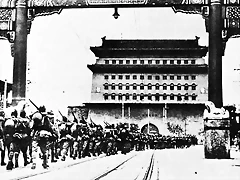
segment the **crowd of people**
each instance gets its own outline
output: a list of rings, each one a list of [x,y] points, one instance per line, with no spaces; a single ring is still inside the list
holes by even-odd
[[[3,111],[0,112],[0,140],[1,162],[1,166],[6,166],[7,171],[19,167],[19,155],[22,151],[25,166],[31,163],[31,168],[35,169],[37,165],[36,158],[41,158],[43,168],[48,168],[49,164],[48,161],[55,162],[58,160],[65,161],[67,156],[74,159],[101,155],[99,154],[113,155],[119,153],[125,154],[133,150],[140,151],[148,149],[181,148],[187,147],[197,144],[197,138],[192,135],[178,137],[174,136],[166,136],[159,134],[149,134],[141,133],[137,125],[125,123],[113,124],[106,123],[105,126],[95,124],[93,121],[89,122],[83,119],[79,120],[74,116],[74,121],[70,121],[67,117],[63,116],[60,121],[55,121],[53,112],[46,112],[46,107],[40,106],[34,114],[27,115],[23,107],[21,111],[14,110],[11,114],[11,118],[6,118]]]

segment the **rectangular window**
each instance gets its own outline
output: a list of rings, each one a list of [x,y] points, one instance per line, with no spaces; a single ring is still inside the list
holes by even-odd
[[[150,74],[148,77],[148,80],[152,80],[152,76]]]
[[[144,100],[144,96],[140,96],[140,100]]]
[[[155,76],[156,81],[157,80],[160,80],[160,76]]]
[[[167,96],[163,96],[163,100],[167,100]]]
[[[160,100],[159,96],[155,96],[155,100],[158,101]]]
[[[191,76],[192,81],[193,80],[196,80],[196,76]]]
[[[192,90],[196,90],[196,86],[192,86]]]
[[[181,76],[177,76],[177,80],[181,80]]]
[[[115,86],[112,86],[111,89],[114,90],[115,90]]]
[[[108,90],[108,86],[106,84],[104,87],[105,90]]]
[[[181,101],[182,100],[181,96],[177,96],[177,101]]]
[[[116,64],[116,60],[112,60],[112,64]]]
[[[140,75],[140,79],[143,80],[144,80],[144,75]]]
[[[122,90],[122,86],[118,86],[119,90]]]
[[[111,98],[113,100],[115,100],[115,95],[112,95]]]
[[[120,94],[118,97],[118,100],[122,100],[122,96]]]
[[[170,90],[174,90],[174,86],[170,86]]]
[[[160,60],[156,60],[156,64],[160,64]]]
[[[119,60],[119,64],[123,64],[123,60]]]
[[[181,86],[177,86],[177,90],[181,90]]]
[[[188,90],[188,86],[184,86],[184,90]]]
[[[130,88],[130,86],[128,84],[126,87],[126,90],[129,90]]]
[[[126,95],[126,100],[129,100],[129,95]]]
[[[188,76],[184,76],[184,80],[188,80],[190,78]]]
[[[177,60],[177,64],[181,64],[181,60]]]
[[[112,79],[115,79],[115,75],[112,75]]]
[[[134,87],[133,85],[133,90],[136,90],[137,88],[136,84]]]
[[[137,79],[137,75],[133,75],[133,79]]]
[[[174,60],[170,60],[170,64],[174,64]]]
[[[152,86],[149,85],[148,88],[148,90],[152,90]]]
[[[133,64],[137,64],[137,60],[133,60]]]
[[[148,60],[148,64],[152,64],[152,60]]]
[[[174,96],[170,96],[170,100],[174,100]]]
[[[126,64],[130,64],[130,60],[126,60]]]
[[[144,64],[144,60],[140,60],[140,64]]]
[[[140,86],[140,90],[144,90],[144,86]]]
[[[133,95],[133,100],[137,100],[137,96],[135,95]]]
[[[108,75],[106,75],[105,74],[104,79],[108,79]]]
[[[167,76],[164,75],[163,78],[163,80],[167,80]]]
[[[130,79],[130,75],[127,75],[125,76],[128,81]]]
[[[155,86],[155,89],[158,90],[160,89],[160,86]]]
[[[188,60],[184,60],[184,64],[188,64]]]
[[[167,86],[163,86],[163,90],[167,90]]]
[[[152,96],[148,96],[148,100],[152,100]]]
[[[167,60],[163,60],[163,64],[167,64]]]
[[[109,64],[109,60],[105,60],[105,64]]]
[[[196,64],[196,61],[195,60],[191,60],[191,64]]]
[[[174,80],[174,76],[170,76],[170,80]]]
[[[184,96],[184,100],[188,100],[189,99],[188,96]]]
[[[192,96],[192,100],[196,100],[196,96]]]
[[[104,100],[108,100],[108,95],[104,95]]]
[[[123,76],[121,75],[118,76],[119,79],[123,79]]]

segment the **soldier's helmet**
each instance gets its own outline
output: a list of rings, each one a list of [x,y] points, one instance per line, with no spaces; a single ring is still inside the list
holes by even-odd
[[[46,112],[46,108],[43,104],[43,106],[40,106],[38,110],[40,111],[38,112],[42,112],[40,113],[45,112]]]
[[[20,113],[20,117],[25,118],[26,118],[26,114],[25,110],[22,110]]]
[[[5,117],[5,112],[4,111],[0,111],[0,117]]]
[[[18,117],[18,113],[16,109],[12,112],[11,113],[11,117],[17,118]]]

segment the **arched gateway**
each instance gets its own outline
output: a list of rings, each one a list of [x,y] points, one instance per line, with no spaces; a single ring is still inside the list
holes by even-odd
[[[141,128],[141,132],[146,134],[150,133],[151,134],[158,134],[159,132],[159,131],[156,125],[155,125],[151,123],[148,124],[150,125],[146,124]]]

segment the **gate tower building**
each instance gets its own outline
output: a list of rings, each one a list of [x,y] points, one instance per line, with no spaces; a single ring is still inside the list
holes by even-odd
[[[186,133],[196,133],[201,130],[202,120],[202,116],[204,108],[204,102],[208,100],[208,67],[204,59],[208,50],[207,46],[200,46],[198,42],[199,38],[194,39],[182,40],[109,40],[102,37],[102,45],[90,48],[97,58],[95,63],[87,66],[93,73],[92,78],[91,101],[85,104],[89,109],[89,115],[98,125],[105,121],[109,123],[116,123],[120,122],[137,123],[143,132],[146,132],[146,124],[151,125],[150,132],[156,132],[164,134],[168,133],[168,127],[169,123],[180,125]]]

